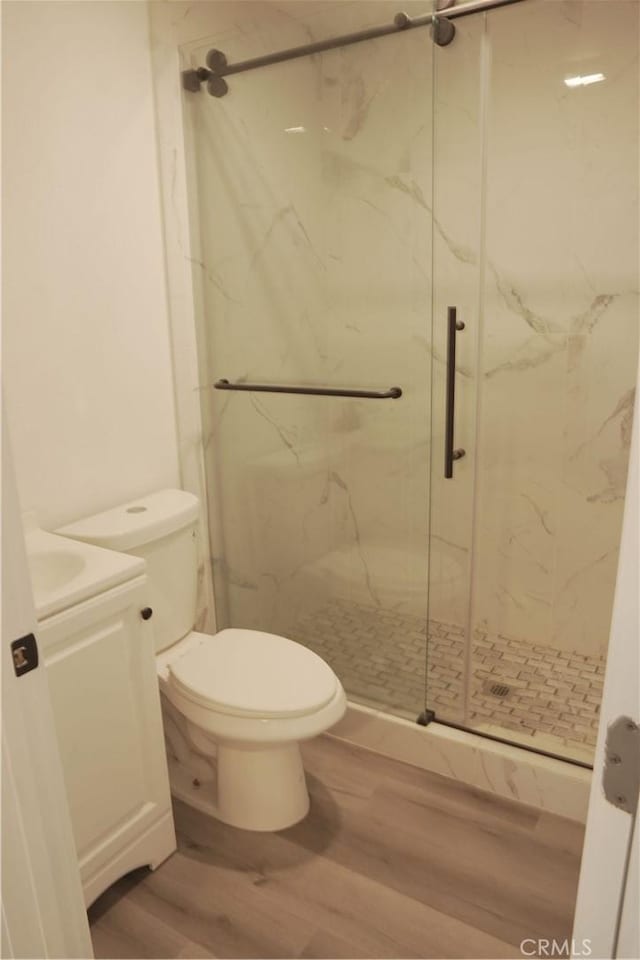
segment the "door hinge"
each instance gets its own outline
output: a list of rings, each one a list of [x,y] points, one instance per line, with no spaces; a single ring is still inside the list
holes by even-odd
[[[640,726],[629,717],[623,716],[618,718],[608,727],[605,748],[605,760],[602,781],[606,799],[616,807],[632,814],[636,812],[640,787]]]

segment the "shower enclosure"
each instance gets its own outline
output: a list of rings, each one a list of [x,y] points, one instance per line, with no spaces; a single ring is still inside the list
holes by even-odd
[[[236,72],[232,64],[394,21],[397,5],[377,2],[250,5],[238,30],[207,38],[183,51],[190,148],[194,286],[197,301],[211,546],[218,626],[248,627],[284,634],[314,649],[335,668],[351,700],[424,723],[437,719],[588,764],[595,741],[621,526],[638,344],[638,5],[625,2],[523,0],[505,5],[460,4],[436,17],[435,29],[398,20],[395,33]],[[427,18],[424,3],[404,6],[409,18]]]

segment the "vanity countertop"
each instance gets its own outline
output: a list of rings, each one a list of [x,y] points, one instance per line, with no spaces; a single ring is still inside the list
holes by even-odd
[[[27,555],[33,590],[37,618],[39,621],[145,573],[145,563],[143,559],[94,546],[36,528],[26,530]]]

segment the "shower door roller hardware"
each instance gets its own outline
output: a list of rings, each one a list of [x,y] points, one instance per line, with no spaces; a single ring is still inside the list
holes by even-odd
[[[143,620],[147,620],[152,617],[153,611],[151,607],[145,607],[139,612]]]
[[[29,672],[37,667],[39,662],[38,650],[36,640],[34,634],[29,634],[12,642],[11,647],[14,668],[15,674],[19,677]]]
[[[463,448],[454,449],[455,405],[455,375],[456,353],[456,333],[465,329],[465,324],[457,320],[457,307],[448,307],[447,369],[446,384],[446,408],[444,470],[444,476],[448,479],[453,478],[453,462],[466,456]]]
[[[606,799],[618,808],[634,815],[637,808],[640,785],[640,726],[629,717],[623,716],[618,718],[608,727],[605,748],[605,760],[603,772],[603,787]]]
[[[432,38],[435,44],[442,47],[449,45],[455,37],[456,29],[453,23],[449,20],[434,14],[432,22],[431,29]]]

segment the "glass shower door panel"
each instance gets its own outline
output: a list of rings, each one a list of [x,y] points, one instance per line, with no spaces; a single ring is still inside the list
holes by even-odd
[[[638,347],[638,5],[624,2],[559,4],[542,1],[492,11],[486,18],[491,61],[486,128],[486,251],[478,426],[478,471],[472,614],[474,637],[469,720],[576,759],[590,760],[595,742],[613,596],[624,496]]]
[[[592,757],[605,664],[624,499],[638,347],[638,5],[624,2],[564,4],[533,0],[455,22],[458,32],[452,45],[436,53],[433,408],[433,441],[428,704],[439,718],[587,763]],[[445,420],[446,309],[454,304],[466,328],[457,335],[455,442],[467,455],[454,463],[453,479],[443,479],[441,441]],[[444,546],[469,571],[437,575]]]
[[[431,113],[428,92],[431,81],[431,46],[427,32],[416,31],[230,77],[230,94],[218,100],[199,93],[189,105],[193,113],[201,291],[202,406],[209,439],[206,450],[213,565],[218,624],[279,632],[308,645],[333,665],[352,699],[414,717],[423,707],[424,693],[429,474],[429,352],[431,237]],[[255,14],[252,31],[226,33],[193,52],[192,63],[202,63],[209,47],[222,47],[233,61],[380,22],[391,9],[386,3],[360,3],[298,19],[269,4]],[[219,378],[264,384],[341,387],[384,391],[399,385],[401,399],[361,399],[214,390]]]

